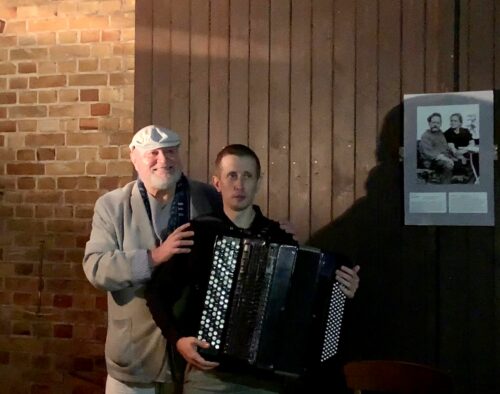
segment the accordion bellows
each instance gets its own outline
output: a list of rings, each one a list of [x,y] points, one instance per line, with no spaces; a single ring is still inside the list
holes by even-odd
[[[336,354],[340,336],[345,297],[335,279],[335,270],[340,264],[335,255],[323,253],[318,249],[275,244],[257,239],[243,239],[225,236],[216,238],[211,269],[199,326],[198,337],[210,343],[212,347],[199,350],[207,359],[230,363],[238,362],[260,369],[278,373],[298,375],[303,374],[308,368],[328,360]]]

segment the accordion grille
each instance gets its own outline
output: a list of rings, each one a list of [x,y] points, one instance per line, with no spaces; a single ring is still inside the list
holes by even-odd
[[[214,257],[212,267],[210,274],[210,283],[206,295],[198,334],[198,338],[209,342],[214,349],[219,350],[222,346],[222,336],[229,304],[230,290],[232,286],[233,279],[237,264],[238,253],[240,248],[240,240],[236,238],[225,237],[216,241],[214,249]]]
[[[326,326],[321,355],[321,362],[325,361],[336,354],[340,335],[343,311],[345,303],[345,296],[341,290],[339,282],[334,282],[331,293]]]

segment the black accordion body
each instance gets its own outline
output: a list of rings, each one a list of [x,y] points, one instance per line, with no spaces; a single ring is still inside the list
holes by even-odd
[[[205,358],[228,364],[241,364],[261,370],[294,375],[301,375],[309,368],[328,360],[336,354],[339,341],[345,298],[335,277],[335,269],[341,265],[335,255],[323,253],[318,249],[275,244],[256,239],[243,239],[225,236],[218,237],[215,243],[212,264],[197,337],[211,343],[211,348],[199,350]]]

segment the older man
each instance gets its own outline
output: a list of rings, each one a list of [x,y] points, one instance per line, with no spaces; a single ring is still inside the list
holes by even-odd
[[[425,167],[436,170],[436,171],[440,178],[440,183],[445,184],[451,183],[452,175],[454,166],[457,159],[448,144],[441,128],[442,120],[440,113],[432,113],[427,119],[430,128],[424,132],[421,137],[419,148]]]
[[[144,298],[144,284],[150,280],[154,268],[168,261],[173,255],[190,252],[192,231],[187,231],[187,223],[191,218],[217,210],[220,205],[220,198],[213,188],[205,184],[187,179],[183,174],[179,153],[180,138],[174,131],[152,125],[139,130],[134,136],[130,145],[130,157],[138,175],[138,179],[99,198],[96,203],[90,238],[86,246],[83,265],[88,280],[96,287],[108,292],[108,328],[105,351],[108,376],[106,384],[106,393],[156,393],[165,381],[168,393],[174,390],[168,365],[165,339],[153,320]]]

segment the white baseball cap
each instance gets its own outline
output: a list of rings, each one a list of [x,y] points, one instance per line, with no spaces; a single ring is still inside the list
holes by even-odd
[[[149,150],[179,146],[181,141],[179,135],[175,132],[166,128],[154,125],[149,125],[139,130],[133,137],[129,146],[132,151],[135,148],[143,150]]]

